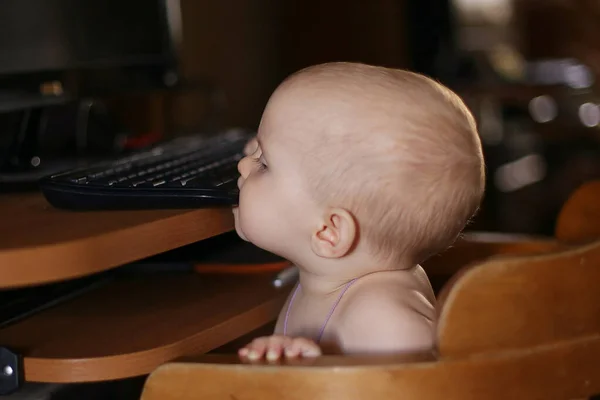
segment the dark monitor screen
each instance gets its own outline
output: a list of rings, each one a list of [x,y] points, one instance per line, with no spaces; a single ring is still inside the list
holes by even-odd
[[[112,76],[133,71],[138,74],[146,70],[156,75],[160,73],[160,68],[173,68],[175,60],[175,53],[169,23],[167,0],[0,0],[0,81],[5,89],[13,83],[29,82],[37,86],[41,76],[46,77],[70,71],[77,71],[79,80],[88,80],[78,86],[93,86],[97,76],[106,76],[108,70]],[[119,86],[122,82],[114,78],[115,86]],[[104,89],[108,82],[101,82],[100,86]],[[88,77],[94,74],[94,80]]]
[[[123,65],[164,63],[170,52],[170,46],[165,2],[157,0],[1,0],[0,5],[0,74],[47,70]]]

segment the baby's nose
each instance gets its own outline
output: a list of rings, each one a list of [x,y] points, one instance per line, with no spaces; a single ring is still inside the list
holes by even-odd
[[[250,174],[251,168],[251,162],[252,162],[248,156],[246,156],[239,161],[237,167],[240,174],[243,179],[244,179]]]

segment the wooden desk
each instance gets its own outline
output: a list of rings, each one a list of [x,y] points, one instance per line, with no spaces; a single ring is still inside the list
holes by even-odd
[[[35,382],[84,382],[117,379],[147,374],[164,362],[185,355],[199,354],[214,349],[275,320],[290,288],[276,289],[271,285],[272,274],[248,276],[162,273],[119,278],[68,301],[33,315],[0,330],[0,346],[9,347],[23,356],[25,380]],[[92,274],[229,231],[233,228],[232,214],[229,208],[215,209],[100,212],[81,213],[58,210],[50,207],[39,193],[0,195],[0,289],[35,285]]]
[[[52,208],[39,193],[0,195],[0,288],[7,288],[39,284],[78,277],[102,271],[229,231],[234,227],[230,208],[213,209],[136,211],[73,212]]]
[[[24,356],[25,380],[33,382],[84,382],[110,380],[143,375],[149,373],[164,362],[183,356],[205,353],[275,320],[291,288],[276,289],[271,285],[272,275],[245,276],[192,274],[160,275],[117,280],[64,304],[47,310],[0,330],[0,345],[15,349]]]

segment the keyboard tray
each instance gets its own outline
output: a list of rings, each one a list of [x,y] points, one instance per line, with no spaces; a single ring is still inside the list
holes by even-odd
[[[169,274],[157,273],[116,280],[70,301],[44,311],[0,330],[0,344],[19,352],[23,357],[25,381],[33,382],[66,383],[104,381],[146,375],[165,362],[182,356],[205,353],[275,320],[291,288],[276,289],[272,284],[273,274],[242,276],[177,273]]]

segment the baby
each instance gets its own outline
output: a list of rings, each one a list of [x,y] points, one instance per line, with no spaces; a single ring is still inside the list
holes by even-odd
[[[484,191],[484,166],[481,146],[474,119],[461,99],[450,90],[426,77],[406,71],[353,63],[328,63],[307,68],[290,76],[274,92],[267,105],[251,153],[239,162],[240,205],[234,208],[235,226],[240,237],[295,264],[299,270],[299,282],[290,295],[277,321],[274,336],[257,339],[239,351],[240,356],[251,360],[317,356],[323,353],[370,354],[429,350],[434,346],[435,297],[427,277],[419,264],[452,244],[478,208]]]

